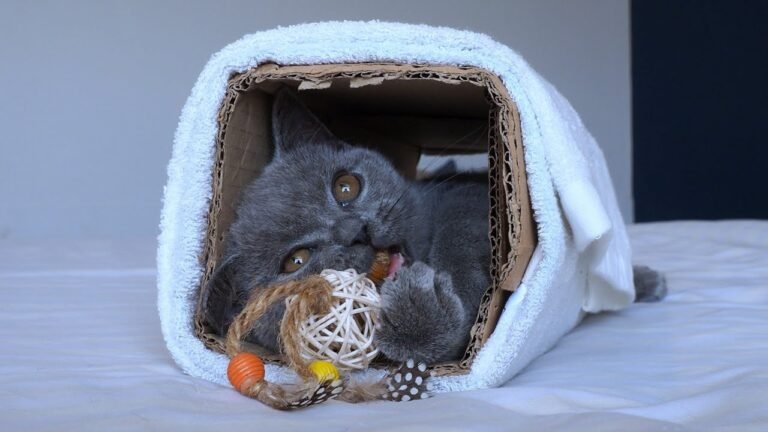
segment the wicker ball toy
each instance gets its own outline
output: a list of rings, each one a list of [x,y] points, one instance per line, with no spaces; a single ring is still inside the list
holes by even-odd
[[[350,269],[345,271],[325,270],[320,274],[333,286],[332,297],[333,303],[329,312],[324,315],[312,315],[299,323],[299,353],[304,360],[320,359],[329,361],[341,370],[365,369],[379,352],[374,343],[375,324],[378,318],[379,295],[373,282],[364,275],[357,274],[355,270]],[[289,306],[299,297],[290,297],[287,302]]]
[[[258,290],[230,326],[226,340],[226,351],[231,358],[227,373],[230,382],[241,393],[278,409],[294,409],[316,404],[339,396],[345,389],[338,370],[365,369],[379,352],[374,343],[375,330],[379,307],[379,295],[375,285],[386,277],[389,264],[389,254],[378,253],[368,274],[359,274],[353,269],[341,271],[325,270],[320,274]],[[286,308],[280,327],[280,343],[284,357],[290,367],[295,370],[302,383],[289,387],[269,383],[265,378],[263,362],[257,355],[240,351],[241,341],[251,330],[254,323],[277,301],[285,301]],[[370,389],[355,392],[377,394],[382,385],[378,383]]]

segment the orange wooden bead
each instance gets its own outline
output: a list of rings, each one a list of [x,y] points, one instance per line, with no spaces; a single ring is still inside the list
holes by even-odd
[[[264,379],[265,373],[263,361],[259,356],[251,353],[239,353],[230,360],[227,370],[228,379],[235,389],[242,393],[248,387]]]

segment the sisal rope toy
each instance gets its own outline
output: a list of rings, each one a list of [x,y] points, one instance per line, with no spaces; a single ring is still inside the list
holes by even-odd
[[[374,344],[375,326],[378,318],[379,296],[376,288],[387,275],[390,261],[387,252],[378,252],[368,274],[359,274],[353,269],[342,271],[330,270],[296,281],[290,281],[265,289],[255,290],[255,294],[230,326],[226,339],[226,352],[231,358],[227,373],[230,383],[241,393],[274,408],[284,410],[301,408],[336,398],[352,402],[376,399],[403,401],[428,397],[426,379],[430,376],[425,364],[408,361],[382,380],[365,384],[343,379],[339,371],[362,370],[379,354]],[[286,310],[280,325],[280,346],[289,366],[297,372],[300,382],[294,385],[282,386],[266,381],[263,361],[255,354],[240,351],[241,340],[251,331],[253,325],[275,301],[286,301]]]

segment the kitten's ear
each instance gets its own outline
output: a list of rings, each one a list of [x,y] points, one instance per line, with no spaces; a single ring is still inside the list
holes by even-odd
[[[323,143],[336,144],[340,142],[305,105],[301,102],[293,91],[284,87],[276,93],[273,104],[272,113],[272,129],[277,155],[288,152],[298,147],[309,144]]]
[[[230,256],[218,265],[205,288],[203,303],[203,314],[204,320],[218,335],[225,336],[228,328],[237,313],[241,308],[239,295],[234,282],[234,262],[237,256]]]

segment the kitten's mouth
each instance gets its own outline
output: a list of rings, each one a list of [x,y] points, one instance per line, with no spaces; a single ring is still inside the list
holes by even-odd
[[[401,268],[407,263],[407,256],[402,252],[402,248],[398,246],[393,246],[386,249],[381,249],[377,251],[367,276],[377,285],[381,284],[385,278],[391,277]]]

